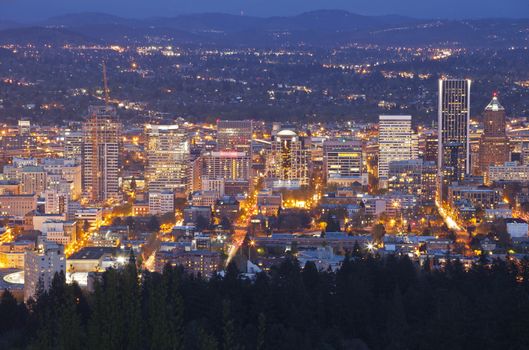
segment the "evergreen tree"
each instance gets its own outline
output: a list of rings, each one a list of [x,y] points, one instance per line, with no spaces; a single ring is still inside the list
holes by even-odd
[[[231,315],[231,306],[229,301],[225,300],[223,303],[223,350],[238,350],[241,348],[238,344],[238,340],[236,331],[235,327],[235,323]]]
[[[408,327],[405,311],[400,290],[396,288],[393,294],[393,298],[391,302],[387,319],[387,333],[389,349],[403,349],[407,348],[406,343]]]
[[[265,348],[266,330],[266,318],[264,314],[260,312],[258,320],[258,332],[256,344],[256,350],[262,350]]]
[[[0,334],[13,329],[17,329],[23,327],[26,321],[27,317],[27,311],[24,304],[19,305],[13,295],[8,289],[3,291],[2,296],[0,302],[0,315],[9,315],[9,317],[0,317]]]
[[[122,278],[121,277],[122,303],[123,311],[125,315],[125,326],[127,330],[127,336],[126,343],[128,349],[139,349],[141,346],[141,340],[143,336],[142,327],[141,298],[141,292],[138,278],[138,274],[135,256],[131,248],[130,253],[129,262],[121,272]]]
[[[522,349],[529,348],[529,335],[524,331],[529,325],[526,315],[529,310],[529,259],[523,259],[517,263],[495,260],[485,265],[477,263],[467,270],[460,261],[448,261],[444,269],[430,271],[426,266],[417,274],[419,266],[408,258],[368,256],[362,259],[345,257],[338,272],[318,271],[314,263],[308,263],[301,270],[295,257],[288,254],[282,263],[256,276],[254,281],[241,279],[235,265],[229,266],[224,277],[216,276],[208,280],[184,273],[182,268],[165,267],[163,274],[143,272],[141,284],[133,257],[128,265],[117,270],[109,269],[96,279],[93,293],[82,292],[77,285],[66,285],[64,274],[58,274],[47,291],[40,285],[35,301],[28,302],[29,313],[6,291],[0,300],[0,313],[10,317],[0,320],[0,348],[57,349],[151,349],[200,350],[232,349],[366,349],[460,349],[467,348]]]
[[[172,348],[169,320],[167,312],[167,288],[165,284],[165,280],[158,273],[144,273],[143,294],[145,302],[146,326],[145,339],[146,341],[145,348],[163,350]]]
[[[184,342],[183,339],[184,314],[182,297],[179,290],[179,275],[177,270],[172,268],[169,265],[164,271],[165,284],[167,287],[167,301],[168,309],[167,311],[168,325],[171,338],[171,348],[175,350],[183,349]]]

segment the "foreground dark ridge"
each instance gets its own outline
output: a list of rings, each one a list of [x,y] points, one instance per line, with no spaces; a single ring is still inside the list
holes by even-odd
[[[10,294],[5,293],[0,304],[0,313],[11,317],[0,320],[1,348],[62,349],[424,349],[523,349],[529,347],[529,337],[525,331],[529,325],[529,261],[525,260],[519,265],[509,262],[495,261],[491,265],[483,258],[467,272],[459,263],[449,264],[443,272],[420,269],[406,258],[389,257],[385,260],[359,256],[345,261],[338,273],[318,272],[312,263],[301,270],[294,258],[289,258],[267,274],[258,275],[254,283],[240,278],[232,265],[225,276],[207,281],[183,274],[179,269],[168,268],[164,274],[142,273],[142,283],[138,283],[134,264],[120,271],[108,270],[92,294],[84,295],[77,286],[65,286],[64,276],[57,276],[50,292],[41,294],[36,303],[18,306]]]

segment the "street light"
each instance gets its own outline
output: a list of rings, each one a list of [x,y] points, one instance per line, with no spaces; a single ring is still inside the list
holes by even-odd
[[[248,260],[251,260],[251,247],[254,247],[255,246],[255,242],[254,240],[250,240],[249,244],[248,245]]]

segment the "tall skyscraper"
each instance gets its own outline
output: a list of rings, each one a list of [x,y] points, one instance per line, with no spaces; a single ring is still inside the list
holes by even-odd
[[[480,138],[479,157],[479,165],[480,175],[486,175],[488,172],[489,166],[497,166],[502,165],[510,160],[510,151],[509,140],[506,133],[506,117],[505,110],[497,98],[495,93],[491,101],[486,107],[484,111],[483,118],[484,131]]]
[[[118,181],[120,168],[121,144],[121,136],[122,126],[118,120],[115,108],[111,106],[90,106],[88,119],[83,123],[83,147],[82,152],[83,190],[87,199],[91,202],[101,202],[113,199],[119,199],[119,183]]]
[[[418,147],[417,138],[412,129],[412,117],[408,115],[406,116],[385,116],[383,115],[379,117],[379,155],[378,166],[379,188],[386,188],[388,183],[389,167],[389,163],[393,161],[414,159],[418,157]]]
[[[303,139],[298,136],[293,130],[283,130],[278,132],[271,144],[271,150],[267,160],[267,168],[266,170],[268,177],[275,179],[274,187],[288,187],[293,188],[308,185],[309,181],[308,162],[309,154]]]
[[[235,151],[246,152],[250,156],[251,143],[253,132],[253,121],[249,120],[234,121],[228,120],[217,120],[217,149],[220,151]]]
[[[445,201],[448,186],[451,182],[463,180],[465,176],[470,170],[469,126],[470,120],[470,95],[471,81],[463,79],[439,79],[438,111],[438,196]]]
[[[190,161],[190,151],[188,135],[187,131],[179,125],[146,125],[146,132],[148,136],[147,149],[148,164],[146,170],[146,179],[149,192],[159,192],[167,190],[171,190],[174,192],[186,192],[188,180]]]

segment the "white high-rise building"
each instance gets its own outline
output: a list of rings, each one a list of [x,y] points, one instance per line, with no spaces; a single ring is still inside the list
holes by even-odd
[[[53,242],[44,241],[39,243],[35,249],[36,250],[26,251],[24,259],[24,300],[26,301],[35,295],[39,287],[39,282],[44,290],[48,290],[54,277],[55,273],[65,272],[66,263],[63,246]]]
[[[190,149],[187,131],[178,125],[146,125],[146,131],[148,138],[147,147],[146,147],[148,162],[146,169],[146,179],[149,192],[160,192],[165,190],[169,190],[184,193],[187,189],[190,161]]]
[[[158,215],[165,214],[170,212],[174,212],[175,208],[174,203],[175,205],[175,197],[173,192],[169,190],[158,192],[149,192],[149,214],[154,215]]]
[[[381,115],[379,118],[379,155],[378,166],[379,188],[386,188],[388,184],[389,167],[389,163],[393,161],[416,159],[418,156],[418,150],[417,139],[412,129],[412,117],[408,115],[396,116],[391,116]]]

